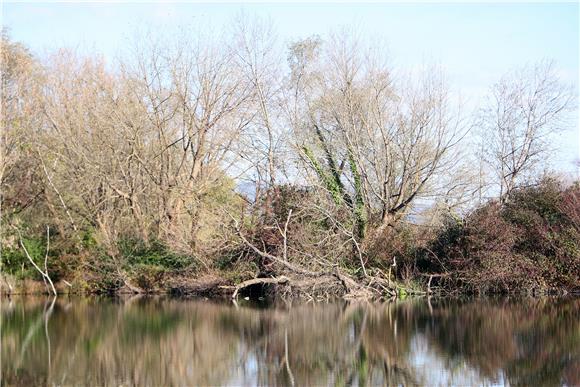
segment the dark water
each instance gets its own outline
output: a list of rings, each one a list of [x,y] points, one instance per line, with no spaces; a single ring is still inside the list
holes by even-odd
[[[3,385],[164,385],[507,385],[580,385],[580,299],[459,301],[419,300],[385,304],[340,304],[285,306],[262,308],[163,298],[103,299],[71,299],[60,297],[53,305],[50,299],[37,298],[1,299],[1,376]]]

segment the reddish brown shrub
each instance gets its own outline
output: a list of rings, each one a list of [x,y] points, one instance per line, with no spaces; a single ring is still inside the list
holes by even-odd
[[[580,191],[578,184],[564,189],[561,183],[553,179],[544,179],[536,186],[517,190],[507,203],[491,202],[478,209],[466,218],[463,224],[455,224],[447,227],[430,246],[438,260],[431,258],[439,272],[449,273],[454,285],[465,286],[479,292],[506,292],[538,290],[547,291],[554,289],[578,290],[580,279]]]

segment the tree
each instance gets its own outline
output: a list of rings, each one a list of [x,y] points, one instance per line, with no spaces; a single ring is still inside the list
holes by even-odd
[[[281,70],[280,62],[276,47],[276,35],[271,24],[265,20],[257,19],[249,19],[245,14],[240,14],[233,24],[233,40],[232,49],[239,64],[244,77],[253,91],[251,101],[252,118],[247,133],[241,141],[248,144],[244,153],[245,158],[254,168],[258,178],[256,184],[259,190],[265,185],[268,196],[270,191],[277,183],[277,173],[280,167],[278,158],[282,152],[282,143],[285,131],[281,128],[280,109],[279,109],[283,76]]]
[[[239,140],[251,116],[249,109],[252,90],[242,73],[231,50],[225,49],[219,39],[204,39],[200,36],[198,42],[180,38],[173,46],[150,38],[146,46],[136,47],[133,57],[121,60],[118,71],[111,71],[100,58],[85,58],[63,50],[55,54],[46,66],[46,83],[38,102],[44,114],[44,124],[33,142],[53,193],[52,201],[74,215],[75,219],[86,228],[98,230],[100,240],[114,256],[117,241],[128,238],[137,238],[147,244],[152,240],[164,242],[175,251],[191,254],[201,248],[214,248],[217,244],[197,245],[200,229],[206,226],[218,229],[209,213],[217,210],[211,195],[224,196],[233,185],[226,172],[237,160]]]
[[[417,83],[395,79],[392,72],[377,51],[365,47],[352,35],[338,33],[325,42],[311,39],[292,45],[290,60],[297,104],[293,125],[307,165],[316,173],[321,184],[337,204],[350,209],[354,225],[353,231],[359,241],[363,239],[369,224],[380,230],[399,221],[421,200],[432,200],[451,193],[457,186],[457,180],[450,178],[458,168],[460,160],[457,156],[458,144],[465,132],[459,112],[454,105],[441,75],[430,68]]]
[[[544,61],[517,70],[507,74],[493,86],[486,106],[481,110],[481,123],[483,147],[485,160],[495,175],[502,201],[508,200],[513,190],[521,184],[535,172],[539,162],[544,160],[550,147],[551,136],[565,128],[567,115],[573,107],[573,95],[570,88],[558,79],[552,63]]]
[[[38,79],[40,75],[41,67],[26,47],[10,39],[7,31],[3,28],[1,38],[1,57],[0,126],[0,202],[12,211],[20,211],[30,205],[36,198],[38,194],[38,175],[35,171],[36,166],[30,156],[30,149],[26,145],[29,139],[29,131],[38,124],[38,108],[33,102],[33,97],[38,91]]]

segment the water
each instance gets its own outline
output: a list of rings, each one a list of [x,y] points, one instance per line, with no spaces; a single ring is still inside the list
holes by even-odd
[[[261,307],[165,298],[101,299],[80,299],[61,297],[53,304],[50,299],[39,298],[1,299],[1,376],[3,385],[229,385],[385,385],[580,385],[580,299],[452,301],[422,299],[385,304],[328,304]]]

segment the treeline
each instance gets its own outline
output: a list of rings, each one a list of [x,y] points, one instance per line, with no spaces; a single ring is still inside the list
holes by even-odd
[[[554,288],[572,290],[578,283],[580,254],[579,187],[546,179],[538,183],[552,134],[566,128],[568,116],[575,108],[572,90],[557,78],[552,64],[544,62],[509,73],[491,88],[489,97],[475,114],[466,114],[438,69],[431,67],[406,75],[390,67],[380,48],[368,46],[347,31],[290,43],[286,53],[279,52],[275,34],[266,23],[239,19],[223,34],[188,32],[163,39],[151,34],[143,37],[115,63],[106,63],[102,57],[61,49],[41,60],[2,33],[2,267],[4,287],[13,288],[19,279],[47,277],[79,291],[99,292],[171,290],[181,292],[246,291],[263,282],[273,285],[281,295],[378,297],[443,288],[476,291],[543,291]]]

